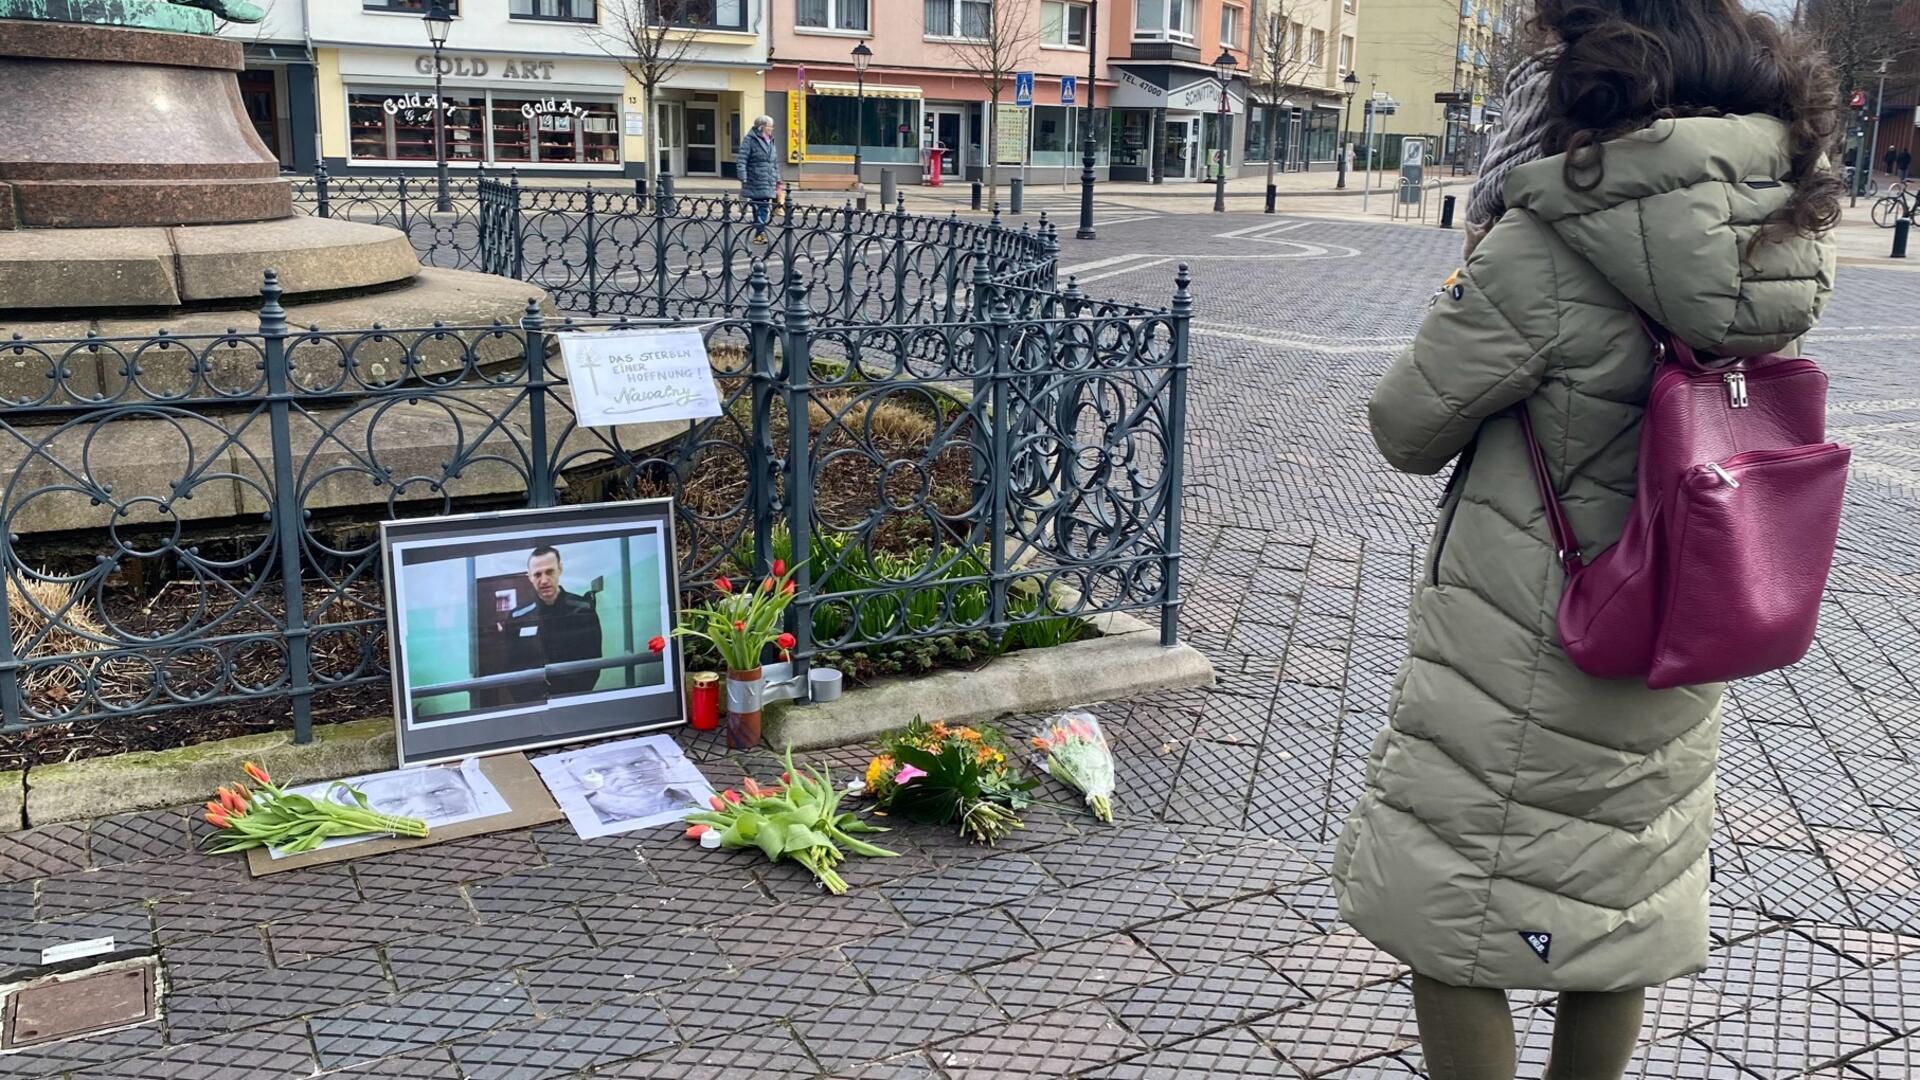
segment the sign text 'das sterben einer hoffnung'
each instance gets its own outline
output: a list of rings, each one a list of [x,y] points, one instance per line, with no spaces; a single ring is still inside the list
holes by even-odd
[[[704,340],[697,327],[616,330],[604,333],[568,333],[560,336],[561,351],[567,370],[577,422],[585,428],[619,424],[696,419],[721,415],[721,408]]]

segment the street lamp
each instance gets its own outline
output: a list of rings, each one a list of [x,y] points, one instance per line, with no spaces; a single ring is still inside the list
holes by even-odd
[[[1342,140],[1338,158],[1339,169],[1336,187],[1343,190],[1347,185],[1347,171],[1350,154],[1351,102],[1359,84],[1356,72],[1349,70],[1342,81],[1346,101],[1345,118],[1343,125]]]
[[[1214,212],[1225,212],[1226,167],[1228,158],[1228,139],[1227,126],[1230,112],[1229,83],[1238,64],[1231,51],[1224,50],[1213,64],[1221,89],[1217,137],[1220,157],[1216,180]]]
[[[442,52],[450,31],[452,16],[441,0],[433,0],[422,18],[434,53],[434,129],[437,175],[437,190],[436,209],[441,212],[451,211],[445,141],[445,106],[443,96],[443,67]]]
[[[1083,168],[1081,178],[1080,218],[1076,234],[1076,239],[1089,240],[1097,238],[1093,213],[1096,155],[1094,97],[1095,93],[1097,24],[1098,0],[1093,0],[1089,7],[1086,37],[1089,58],[1085,94],[1084,116],[1086,129],[1083,140]]]
[[[858,84],[854,149],[855,181],[863,186],[861,177],[862,157],[862,146],[864,131],[864,77],[874,53],[863,40],[852,49],[852,57]],[[862,199],[864,209],[864,195]]]

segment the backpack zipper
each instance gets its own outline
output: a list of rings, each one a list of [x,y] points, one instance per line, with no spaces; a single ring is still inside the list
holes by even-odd
[[[1695,467],[1696,471],[1710,474],[1729,487],[1738,489],[1741,485],[1731,470],[1754,464],[1776,464],[1831,453],[1842,449],[1839,444],[1829,442],[1777,449],[1745,451],[1734,455],[1719,462],[1708,462]]]
[[[1746,376],[1744,372],[1734,371],[1724,374],[1723,380],[1727,388],[1730,409],[1744,409],[1750,406]]]

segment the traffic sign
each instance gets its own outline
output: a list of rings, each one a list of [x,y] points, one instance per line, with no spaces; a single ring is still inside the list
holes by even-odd
[[[1016,76],[1016,82],[1015,86],[1016,98],[1015,105],[1023,107],[1029,107],[1033,105],[1034,83],[1034,75],[1030,72],[1018,72]]]
[[[1863,108],[1866,104],[1866,92],[1862,89],[1857,89],[1852,92],[1849,102],[1851,108]]]
[[[1434,102],[1438,104],[1465,104],[1471,100],[1471,95],[1465,92],[1443,92],[1434,93]]]
[[[1072,105],[1076,104],[1077,79],[1073,76],[1062,76],[1060,83],[1060,101],[1062,105]]]

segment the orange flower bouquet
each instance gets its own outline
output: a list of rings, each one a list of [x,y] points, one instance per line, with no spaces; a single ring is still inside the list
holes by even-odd
[[[1082,711],[1071,711],[1054,716],[1030,742],[1033,747],[1045,755],[1041,765],[1050,775],[1082,793],[1097,820],[1109,823],[1113,822],[1112,799],[1115,787],[1115,763],[1110,744],[1094,716]]]
[[[428,826],[421,820],[380,813],[370,808],[367,796],[341,781],[330,785],[327,798],[316,799],[287,792],[274,784],[266,770],[248,761],[243,768],[258,788],[250,790],[245,782],[219,788],[217,799],[206,804],[204,819],[221,831],[209,836],[211,854],[234,852],[263,846],[289,855],[312,850],[330,838],[366,835],[390,835],[417,838],[427,836]],[[350,801],[336,801],[333,795],[344,792]]]

